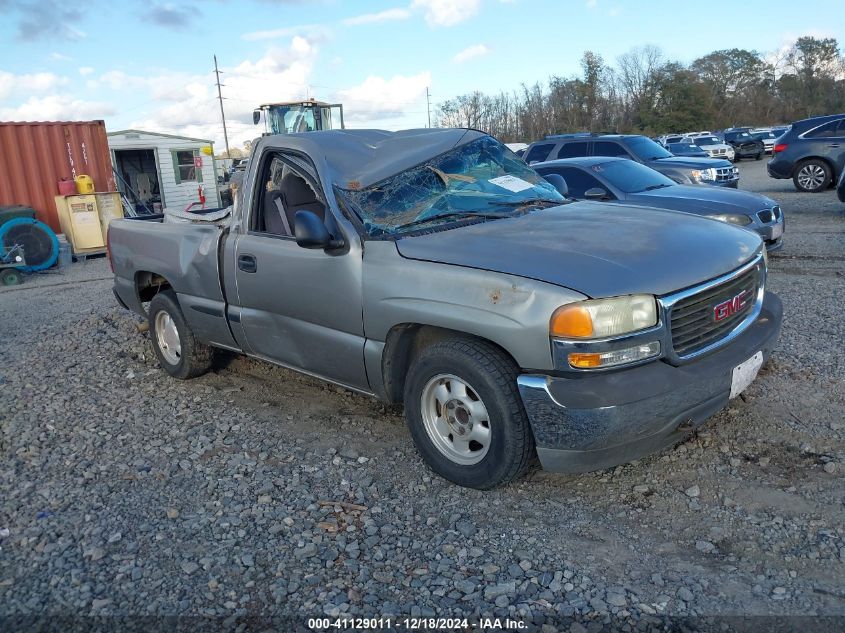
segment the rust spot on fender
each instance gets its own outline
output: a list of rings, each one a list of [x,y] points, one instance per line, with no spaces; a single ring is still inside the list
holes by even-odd
[[[493,289],[489,294],[491,302],[494,304],[497,304],[501,298],[501,290],[499,289]]]

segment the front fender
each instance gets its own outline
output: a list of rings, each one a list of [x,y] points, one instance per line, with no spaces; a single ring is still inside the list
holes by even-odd
[[[410,323],[433,326],[470,334],[491,341],[509,353],[521,368],[552,370],[553,364],[549,334],[549,320],[555,309],[564,304],[584,299],[584,295],[563,287],[520,277],[473,268],[402,258],[393,242],[367,242],[364,259],[364,326],[367,339],[384,343],[390,330],[398,325]]]

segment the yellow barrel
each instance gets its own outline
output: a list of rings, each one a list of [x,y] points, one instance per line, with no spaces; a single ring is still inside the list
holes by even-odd
[[[87,175],[82,174],[75,177],[76,186],[78,194],[93,194],[95,190],[93,181],[91,177]]]

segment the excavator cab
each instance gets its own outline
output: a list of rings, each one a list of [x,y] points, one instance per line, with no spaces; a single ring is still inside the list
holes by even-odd
[[[343,108],[342,104],[332,104],[311,99],[310,100],[267,104],[263,104],[253,112],[253,122],[257,125],[263,117],[265,126],[265,132],[272,134],[287,134],[321,130],[344,129]]]

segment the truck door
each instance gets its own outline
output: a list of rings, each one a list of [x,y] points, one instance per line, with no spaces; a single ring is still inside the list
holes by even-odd
[[[234,237],[235,274],[238,306],[230,310],[230,317],[239,318],[249,351],[257,356],[353,387],[368,389],[363,355],[364,345],[361,272],[362,260],[360,243],[355,235],[347,237],[352,242],[343,253],[330,253],[298,247],[293,234],[294,216],[299,209],[311,211],[322,217],[331,213],[313,168],[300,156],[267,151],[258,166],[251,196],[246,196],[248,223]]]

